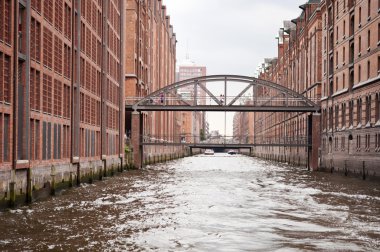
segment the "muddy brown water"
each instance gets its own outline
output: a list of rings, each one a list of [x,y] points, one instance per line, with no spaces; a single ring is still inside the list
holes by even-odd
[[[380,188],[378,182],[372,182],[325,173],[309,172],[303,169],[242,156],[229,156],[225,154],[217,154],[213,156],[197,156],[158,165],[149,166],[143,170],[126,172],[118,176],[62,192],[59,196],[14,210],[0,213],[0,251],[206,251],[380,251]]]

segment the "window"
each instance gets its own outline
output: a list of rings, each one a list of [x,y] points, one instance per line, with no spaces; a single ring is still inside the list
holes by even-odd
[[[333,127],[333,109],[331,106],[329,109],[329,129],[331,130]]]
[[[350,126],[353,126],[353,114],[354,106],[354,102],[352,99],[349,103],[349,122]]]
[[[370,75],[371,65],[369,60],[367,63],[367,79],[370,79]]]
[[[367,8],[367,12],[369,19],[371,16],[371,0],[368,0]]]
[[[62,63],[63,57],[62,53],[63,45],[62,41],[56,36],[55,35],[54,46],[54,68],[55,72],[61,75],[62,73]]]
[[[376,134],[375,137],[375,150],[376,152],[380,152],[380,134]]]
[[[38,71],[32,68],[30,74],[30,105],[31,109],[40,111],[40,104],[41,98],[40,100],[41,95],[40,92],[41,88],[40,77],[40,71]]]
[[[11,84],[12,86],[11,79],[11,59],[8,55],[2,54],[0,51],[0,102],[12,103],[11,102]]]
[[[370,136],[371,135],[367,134],[365,136],[365,151],[368,152],[370,151]]]
[[[356,144],[356,148],[357,152],[360,152],[361,150],[361,137],[359,134],[356,138],[356,142],[357,140]]]
[[[69,119],[71,118],[71,99],[70,86],[66,85],[64,85],[63,102],[64,106],[63,107],[63,117]]]
[[[30,149],[31,157],[30,155],[31,160],[39,160],[39,152],[40,154],[39,145],[40,135],[39,126],[40,128],[39,120],[31,119],[30,126],[30,134],[31,138]]]
[[[62,114],[62,83],[58,80],[54,80],[54,111],[53,111],[55,116],[61,116]],[[65,106],[67,106],[66,104]]]
[[[366,97],[366,123],[370,123],[371,121],[371,97],[370,95]]]
[[[345,128],[346,124],[346,103],[343,103],[342,106],[342,120],[341,125],[342,123],[342,128]]]
[[[361,7],[359,7],[358,15],[359,21],[359,27],[361,27],[361,18],[362,20],[361,15]]]
[[[41,6],[42,1],[38,0],[32,0],[31,3],[31,7],[36,11],[41,14],[42,7]]]
[[[6,44],[10,45],[12,40],[11,39],[11,28],[12,18],[13,18],[11,9],[12,8],[11,1],[12,0],[2,0],[0,4],[0,15],[1,19],[0,26],[0,40],[5,42]]]
[[[339,105],[336,105],[335,108],[335,128],[338,129],[339,127]]]
[[[44,9],[44,18],[51,24],[53,24],[53,0],[45,0],[43,5]]]
[[[52,57],[53,51],[53,36],[51,31],[49,31],[46,27],[44,28],[43,45],[44,45],[43,50],[43,56],[44,54],[43,60],[44,66],[45,66],[51,69],[53,68],[53,61]]]
[[[71,40],[71,23],[72,19],[71,14],[71,9],[65,2],[64,13],[64,36],[70,40]]]
[[[343,47],[342,59],[343,65],[345,62],[345,55],[346,57],[345,47]]]
[[[362,41],[361,40],[361,36],[359,36],[358,41],[358,52],[360,57],[360,55],[362,46],[361,45]]]
[[[346,80],[345,75],[343,72],[342,82],[342,86],[344,86],[341,88],[345,89],[345,78]]]
[[[336,43],[338,43],[339,39],[339,28],[337,25],[336,30]]]
[[[347,35],[345,34],[346,30],[346,22],[344,19],[343,24],[343,36]]]
[[[361,79],[361,67],[359,64],[358,69],[358,83],[360,83]]]
[[[58,124],[54,124],[53,134],[54,148],[53,147],[54,153],[54,159],[61,159],[61,130],[62,126]]]
[[[62,33],[63,29],[63,4],[62,0],[54,0],[55,13],[54,14],[55,19],[54,21],[54,25],[57,30]]]
[[[52,113],[52,98],[53,92],[52,88],[53,86],[52,79],[53,78],[48,75],[44,74],[43,77],[43,95],[42,93],[43,101],[43,112],[50,114]]]
[[[71,48],[67,45],[65,43],[64,48],[64,56],[63,54],[64,62],[64,77],[68,78],[69,80],[71,77]]]
[[[377,95],[376,93],[375,109],[375,118],[376,122],[379,122],[380,120],[380,94],[378,93]]]
[[[36,62],[40,62],[41,46],[41,25],[38,21],[33,18],[32,17],[31,24],[31,44],[30,42],[31,57],[32,59],[38,61]]]
[[[371,46],[371,34],[370,30],[368,30],[367,35],[367,40],[368,50],[370,50]]]
[[[357,101],[357,126],[361,126],[362,114],[362,100],[360,97]]]
[[[62,151],[63,149],[62,157],[65,158],[69,158],[70,156],[70,127],[66,125],[63,125],[63,139],[62,137],[63,142],[63,146]]]
[[[338,68],[339,62],[339,55],[337,50],[336,52],[336,68]]]
[[[9,114],[4,114],[4,124],[3,139],[3,161],[6,162],[10,162],[10,152],[11,154],[10,145],[10,129],[11,125],[10,116]]]

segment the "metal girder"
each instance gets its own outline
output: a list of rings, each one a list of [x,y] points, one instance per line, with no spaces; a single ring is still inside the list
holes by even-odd
[[[320,111],[320,106],[301,94],[278,84],[263,80],[251,77],[234,75],[214,75],[210,76],[203,76],[182,81],[172,84],[154,92],[140,100],[131,106],[127,106],[127,108],[136,111],[245,111],[286,112],[316,112]],[[179,105],[175,106],[171,105],[155,104],[150,104],[149,101],[158,97],[162,94],[168,94],[174,91],[189,86],[193,86],[193,94],[192,101],[193,105],[191,105],[183,99],[181,101],[189,105],[187,106]],[[286,102],[285,106],[265,106],[261,105],[258,109],[257,99],[261,97],[257,93],[257,87],[263,87],[274,90],[286,97]],[[242,91],[239,95],[235,96],[231,102],[227,104],[227,88],[231,82],[244,83],[249,83],[248,87]],[[202,84],[208,82],[221,82],[224,86],[224,102],[219,101],[215,95]],[[255,91],[253,105],[233,105],[252,85]],[[199,98],[197,90],[198,86],[206,92],[218,105],[198,105],[197,99]],[[272,101],[276,96],[269,100]],[[294,106],[295,103],[300,105]],[[289,104],[289,102],[293,102],[293,104]]]
[[[261,147],[308,147],[311,145],[307,144],[283,144],[279,143],[263,144],[216,144],[204,143],[206,144],[198,143],[197,144],[191,143],[143,143],[140,145],[147,146],[187,146],[193,148],[222,148],[220,147],[227,148],[240,148]]]
[[[249,84],[246,88],[235,97],[227,106],[232,106],[241,96],[245,94],[248,90],[249,89],[252,87],[252,84]]]
[[[203,84],[199,83],[198,84],[211,98],[219,105],[224,105],[218,100],[219,99],[215,97],[213,93],[208,90]]]
[[[226,111],[235,112],[312,112],[319,111],[320,108],[318,106],[314,107],[290,106],[286,107],[282,106],[256,106],[240,105],[236,106],[210,105],[185,106],[183,105],[141,105],[137,107],[129,106],[127,104],[126,109],[130,111],[136,110],[137,111],[217,111],[222,112]]]

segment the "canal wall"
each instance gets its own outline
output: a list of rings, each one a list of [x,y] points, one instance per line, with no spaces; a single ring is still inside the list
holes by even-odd
[[[4,169],[0,171],[0,208],[4,208],[17,206],[45,198],[51,195],[55,195],[56,191],[85,183],[91,183],[95,180],[99,180],[103,177],[112,175],[127,168],[127,164],[121,159],[116,156],[115,157],[103,160],[89,160],[81,162],[75,164],[66,162],[57,162],[49,164],[35,165],[27,169]]]
[[[0,171],[0,209],[4,209],[10,207],[15,207],[47,198],[54,195],[59,191],[63,189],[78,186],[82,183],[91,183],[97,180],[102,180],[103,177],[112,176],[119,172],[129,169],[134,169],[133,159],[131,153],[127,153],[125,159],[121,159],[116,156],[105,160],[88,160],[74,164],[66,162],[55,162],[48,164],[31,165],[31,169],[4,169]],[[144,165],[150,165],[178,159],[190,156],[190,151],[182,148],[175,151],[176,152],[150,154],[145,156]],[[196,150],[193,154],[200,154]]]
[[[296,166],[307,167],[308,165],[307,148],[303,147],[257,147],[253,149],[253,155],[257,157],[278,162],[288,163]]]

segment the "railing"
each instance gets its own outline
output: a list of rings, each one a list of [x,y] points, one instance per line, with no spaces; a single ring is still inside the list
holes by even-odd
[[[282,145],[286,146],[287,145],[308,145],[310,141],[309,137],[305,136],[287,137],[264,137],[260,136],[248,135],[220,136],[208,136],[206,140],[201,140],[201,135],[184,134],[180,135],[176,135],[172,136],[160,135],[155,136],[149,135],[141,135],[141,141],[143,145],[171,145],[194,145],[198,144],[207,145],[207,144],[214,145],[237,145],[241,144],[246,145],[266,145],[271,146]]]

